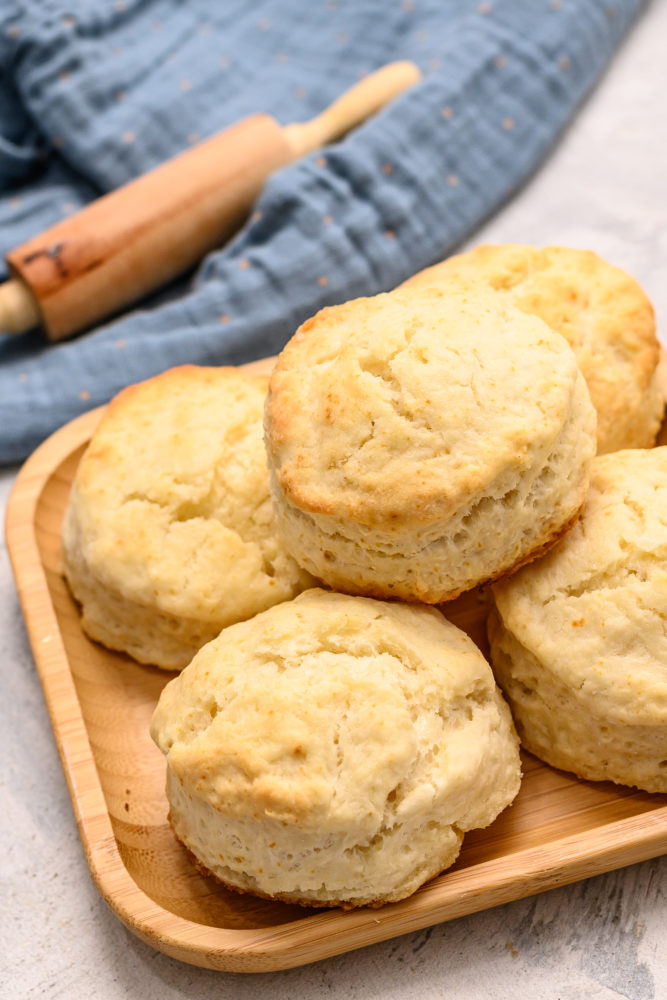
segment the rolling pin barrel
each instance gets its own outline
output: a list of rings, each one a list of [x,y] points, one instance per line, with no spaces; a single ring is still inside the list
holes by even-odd
[[[291,161],[291,152],[280,126],[270,117],[257,114],[96,201],[6,256],[12,276],[22,279],[38,303],[43,326],[51,340],[59,340],[119,310],[188,269],[229,235],[243,220],[260,191],[268,173]]]
[[[220,245],[244,221],[270,173],[347,132],[421,77],[413,63],[397,62],[368,75],[312,121],[282,127],[268,115],[255,115],[220,133],[91,204],[6,255],[13,279],[0,286],[0,330],[18,333],[40,321],[49,338],[56,341],[81,330],[118,311],[192,267],[207,253]]]

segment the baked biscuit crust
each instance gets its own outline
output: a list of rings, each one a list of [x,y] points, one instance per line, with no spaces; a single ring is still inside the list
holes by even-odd
[[[591,780],[608,780],[654,792],[667,792],[667,520],[667,447],[645,450],[625,450],[595,459],[589,493],[580,519],[570,533],[542,559],[492,587],[495,608],[488,622],[492,661],[497,679],[509,699],[523,744],[543,761]]]
[[[62,531],[63,569],[74,596],[82,606],[82,625],[88,635],[113,649],[125,651],[139,661],[177,670],[226,625],[249,617],[279,601],[289,599],[312,582],[288,554],[275,533],[261,423],[268,379],[230,368],[182,366],[122,391],[110,404],[78,467]]]
[[[280,355],[271,379],[264,420],[276,517],[289,549],[309,572],[337,590],[437,604],[516,567],[559,536],[583,504],[595,442],[595,414],[573,354],[563,339],[538,319],[503,304],[495,294],[475,286],[468,292],[453,288],[404,290],[325,309],[302,326]]]
[[[608,263],[591,251],[549,246],[543,249],[517,244],[479,246],[416,274],[403,287],[437,287],[443,283],[478,281],[500,293],[517,308],[540,317],[550,326],[565,337],[575,353],[598,415],[598,454],[633,447],[649,447],[654,444],[664,415],[664,399],[659,387],[656,372],[659,359],[659,348],[652,305],[638,282],[624,271]]]
[[[232,626],[201,650],[186,669],[163,690],[150,729],[168,764],[167,792],[173,830],[205,870],[236,890],[307,905],[376,905],[405,897],[456,860],[465,831],[488,825],[514,798],[521,782],[518,744],[508,709],[497,690],[490,667],[472,641],[435,610],[311,590],[244,623]]]

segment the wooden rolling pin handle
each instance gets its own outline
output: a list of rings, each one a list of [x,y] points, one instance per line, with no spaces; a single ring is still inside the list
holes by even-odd
[[[309,121],[285,126],[283,132],[295,160],[343,136],[352,128],[369,118],[398,95],[419,81],[421,74],[417,66],[407,60],[390,64],[365,77],[315,118]]]
[[[0,317],[2,321],[0,328],[4,332],[12,334],[21,333],[39,325],[41,321],[41,314],[37,300],[27,285],[19,278],[13,278],[0,285]]]
[[[242,223],[270,173],[348,132],[420,78],[419,69],[409,62],[390,64],[363,79],[312,121],[282,127],[267,115],[255,115],[218,134],[82,209],[6,255],[13,279],[0,288],[0,331],[18,333],[40,322],[51,340],[60,340],[116,312],[190,268],[207,253],[218,246]]]

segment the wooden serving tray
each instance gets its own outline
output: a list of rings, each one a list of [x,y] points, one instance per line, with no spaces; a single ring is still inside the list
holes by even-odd
[[[26,462],[16,481],[7,510],[7,539],[24,615],[89,868],[102,897],[131,931],[158,950],[188,963],[214,969],[243,972],[268,971],[298,966],[659,855],[667,850],[667,798],[605,783],[588,783],[554,770],[525,754],[523,784],[517,800],[489,828],[467,834],[457,864],[406,900],[377,909],[316,911],[232,893],[198,873],[168,826],[164,759],[152,742],[147,729],[154,706],[171,673],[139,665],[88,640],[80,629],[77,610],[60,574],[59,530],[76,466],[103,410],[98,409],[81,416],[50,437]],[[447,615],[484,647],[484,594],[475,592],[447,606]],[[246,367],[266,371],[271,361]]]

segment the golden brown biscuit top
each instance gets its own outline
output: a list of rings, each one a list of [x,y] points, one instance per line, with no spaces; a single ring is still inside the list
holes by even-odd
[[[472,640],[435,610],[311,590],[240,625],[231,626],[201,650],[181,675],[164,688],[152,719],[151,732],[174,773],[192,795],[204,799],[226,816],[268,817],[320,832],[359,829],[375,832],[389,803],[396,798],[397,823],[413,810],[425,810],[448,788],[461,815],[482,812],[488,807],[467,783],[499,729],[508,753],[486,761],[485,770],[497,771],[498,787],[505,790],[518,771],[510,728],[504,729],[498,710],[495,684],[489,667]]]
[[[655,323],[652,305],[638,282],[623,270],[610,264],[591,251],[552,246],[540,248],[518,244],[491,245],[485,244],[420,272],[408,281],[404,287],[429,287],[440,282],[482,280],[496,291],[508,293],[513,304],[524,311],[536,314],[554,329],[563,334],[574,349],[597,353],[605,341],[614,342],[619,353],[639,354],[637,362],[640,369],[648,360],[655,366],[658,348],[655,336]]]
[[[591,251],[554,246],[542,248],[518,244],[484,244],[421,271],[406,282],[404,288],[433,287],[454,282],[479,282],[504,295],[508,301],[524,312],[535,314],[566,338],[576,355],[599,415],[598,438],[600,452],[651,444],[658,429],[663,410],[662,399],[654,377],[659,354],[653,307],[639,283],[625,271],[607,262]],[[635,427],[635,410],[641,424]]]
[[[101,583],[129,599],[173,614],[214,621],[236,592],[250,595],[262,587],[258,607],[267,607],[273,590],[282,600],[292,595],[281,587],[284,576],[292,584],[300,574],[275,534],[262,434],[262,417],[268,379],[235,369],[182,366],[126,389],[111,402],[80,463],[70,500],[84,561]]]
[[[302,326],[280,355],[270,383],[265,422],[269,463],[287,500],[307,512],[329,514],[363,523],[426,522],[448,516],[476,497],[507,489],[507,473],[521,474],[534,466],[542,467],[571,412],[574,387],[580,377],[574,355],[564,340],[536,316],[524,314],[484,288],[462,289],[452,286],[444,289],[405,289],[324,309]]]

